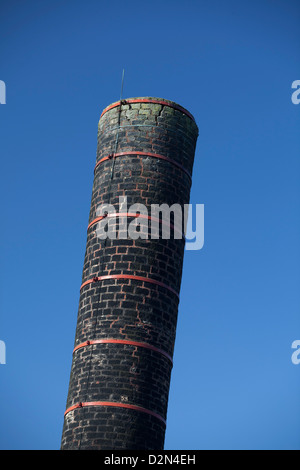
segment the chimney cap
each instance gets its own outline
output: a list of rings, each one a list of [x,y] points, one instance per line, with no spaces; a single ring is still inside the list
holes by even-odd
[[[173,101],[161,98],[155,97],[133,97],[135,98],[122,99],[121,101],[122,105],[126,104],[139,103],[143,103],[160,104],[166,106],[168,106],[176,110],[181,112],[186,115],[195,122],[195,118],[193,116],[188,110],[177,103]],[[102,112],[100,119],[107,112],[114,108],[119,106],[120,104],[120,100],[119,100],[106,107]]]

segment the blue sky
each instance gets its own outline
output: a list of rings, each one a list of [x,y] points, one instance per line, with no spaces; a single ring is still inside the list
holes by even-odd
[[[69,380],[96,152],[97,126],[101,111],[119,98],[122,69],[125,68],[124,98],[139,96],[155,96],[176,101],[195,115],[199,130],[190,203],[205,204],[205,247],[198,252],[186,250],[168,416],[165,449],[300,449],[300,368],[291,363],[291,343],[300,338],[300,210],[300,170],[299,137],[300,107],[291,103],[291,83],[300,78],[300,4],[298,0],[197,0],[125,1],[8,1],[0,0],[0,77],[7,85],[7,105],[0,105],[1,209],[0,339],[6,343],[7,365],[0,365],[0,449],[59,449]]]

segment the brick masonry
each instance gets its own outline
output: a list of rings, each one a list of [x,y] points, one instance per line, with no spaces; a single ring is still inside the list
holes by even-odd
[[[95,404],[74,409],[65,413],[61,449],[132,450],[161,450],[164,446],[168,400],[172,363],[169,356],[173,357],[179,301],[173,290],[179,293],[181,281],[184,250],[184,239],[152,239],[98,240],[94,223],[87,231],[87,243],[82,278],[82,284],[96,276],[111,275],[134,275],[158,281],[171,289],[135,279],[109,279],[87,284],[81,288],[73,357],[66,410],[79,403],[109,402],[110,406]],[[134,104],[127,100],[120,106],[105,109],[99,121],[97,156],[96,163],[115,152],[117,135],[117,152],[148,152],[162,155],[181,165],[191,174],[193,165],[198,129],[193,119],[173,102],[164,100],[168,105],[157,104],[158,98],[136,98]],[[89,224],[97,217],[97,208],[100,204],[109,203],[118,206],[120,196],[127,196],[128,209],[134,203],[143,203],[150,213],[151,204],[189,204],[191,179],[181,168],[167,161],[149,156],[131,154],[105,160],[96,166],[92,194]],[[109,339],[150,344],[153,349],[122,343],[106,343],[86,344],[76,349],[83,342]],[[142,101],[146,99],[156,101],[151,103]],[[130,408],[140,406],[143,410]]]

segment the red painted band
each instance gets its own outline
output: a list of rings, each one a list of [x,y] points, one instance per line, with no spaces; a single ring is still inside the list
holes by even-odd
[[[102,220],[106,218],[120,217],[124,216],[129,217],[142,218],[140,219],[152,220],[162,224],[168,226],[178,233],[180,233],[182,237],[182,238],[186,238],[184,234],[179,232],[173,224],[168,224],[164,221],[154,217],[145,215],[146,214],[126,213],[113,213],[109,214],[109,212],[107,215],[99,216],[89,223],[87,230],[88,230],[94,225]]]
[[[107,156],[102,158],[96,165],[94,169],[94,173],[98,167],[102,162],[115,158],[123,156],[130,156],[134,155],[141,156],[147,156],[160,159],[168,162],[179,168],[188,175],[189,178],[192,179],[192,177],[190,173],[179,163],[165,156],[158,154],[146,152],[133,151],[130,151],[126,152],[121,152],[113,154],[111,154]]]
[[[141,103],[160,104],[161,105],[170,107],[183,113],[188,116],[188,117],[194,121],[196,121],[195,120],[192,114],[190,113],[184,108],[179,105],[171,103],[168,102],[163,100],[145,99],[126,99],[128,100],[123,100],[115,103],[111,105],[104,109],[100,117],[100,120],[104,114],[110,110],[116,107],[120,106],[120,104],[124,104],[124,105],[128,104]]]
[[[116,279],[128,279],[151,283],[162,287],[167,289],[173,293],[179,298],[179,295],[174,289],[167,285],[159,281],[149,278],[140,276],[132,275],[103,275],[105,276],[95,277],[83,283],[80,288],[81,289],[85,286],[94,282],[97,282],[105,280]]]
[[[156,413],[142,407],[135,405],[128,404],[124,403],[111,402],[101,401],[95,401],[91,402],[81,402],[74,405],[70,407],[65,411],[64,416],[71,411],[81,408],[91,406],[100,406],[113,407],[124,408],[142,412],[151,415],[155,417],[161,421],[166,425],[166,421],[163,417]]]
[[[133,341],[117,339],[100,339],[96,340],[90,340],[82,343],[78,345],[74,348],[73,353],[79,349],[84,347],[87,346],[95,344],[116,344],[129,345],[143,348],[151,350],[160,354],[164,356],[168,359],[169,359],[173,365],[173,362],[172,357],[167,353],[166,352],[147,343]]]

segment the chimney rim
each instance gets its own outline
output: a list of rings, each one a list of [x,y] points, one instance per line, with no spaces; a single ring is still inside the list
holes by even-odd
[[[101,114],[100,119],[102,118],[104,114],[111,110],[120,105],[120,103],[125,104],[140,103],[159,104],[170,107],[176,110],[181,112],[187,116],[196,124],[194,116],[185,108],[174,101],[162,98],[146,96],[144,97],[133,97],[116,101],[104,108]]]

